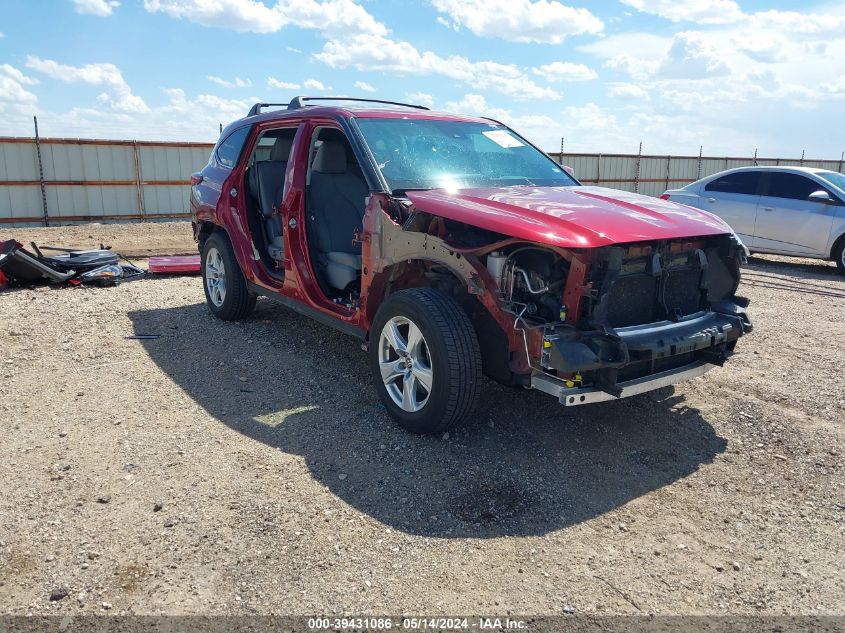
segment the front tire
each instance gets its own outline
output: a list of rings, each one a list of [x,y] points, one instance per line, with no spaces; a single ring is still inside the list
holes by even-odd
[[[845,238],[840,238],[838,245],[834,249],[833,256],[835,262],[837,266],[837,270],[839,274],[845,275]]]
[[[214,316],[224,321],[232,321],[244,318],[255,308],[257,296],[249,291],[246,280],[235,258],[230,242],[224,234],[217,232],[207,238],[203,244],[201,262],[201,270],[207,305]]]
[[[400,291],[388,297],[380,307],[372,324],[369,349],[371,367],[376,391],[390,414],[402,427],[413,433],[432,434],[446,431],[463,421],[471,411],[478,398],[481,382],[481,355],[474,329],[467,315],[454,299],[439,291],[428,287]]]

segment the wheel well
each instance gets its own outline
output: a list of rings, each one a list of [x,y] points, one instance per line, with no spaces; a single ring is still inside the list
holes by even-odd
[[[466,283],[449,267],[439,262],[418,260],[411,260],[395,264],[382,271],[379,282],[371,284],[367,304],[370,322],[372,322],[381,303],[390,295],[400,290],[411,288],[428,287],[434,288],[454,298],[469,317],[475,331],[481,350],[483,371],[487,376],[505,384],[521,384],[520,377],[513,374],[510,368],[510,354],[507,335],[480,300],[468,292]]]
[[[836,255],[839,248],[845,241],[845,232],[835,240],[831,249],[830,256],[830,260],[837,260]]]
[[[223,231],[223,229],[214,223],[205,221],[198,221],[195,230],[195,237],[198,244],[198,249],[201,253],[204,246],[205,241],[214,233],[218,231]]]

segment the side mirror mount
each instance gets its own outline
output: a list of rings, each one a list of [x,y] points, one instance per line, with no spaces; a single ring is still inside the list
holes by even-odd
[[[815,202],[825,204],[835,204],[836,200],[830,196],[828,192],[824,190],[819,190],[811,193],[808,197],[808,201]]]
[[[574,178],[576,178],[575,172],[574,168],[568,165],[561,166],[565,172]]]

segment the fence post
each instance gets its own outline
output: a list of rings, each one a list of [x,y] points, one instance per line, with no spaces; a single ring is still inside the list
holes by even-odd
[[[696,180],[701,179],[702,163],[703,149],[703,145],[700,145],[700,147],[698,159],[697,172],[697,176]]]
[[[559,159],[559,163],[562,167],[563,166],[564,145],[565,138],[561,136],[560,150]]]
[[[135,172],[136,185],[138,204],[138,211],[142,222],[146,220],[145,213],[145,207],[143,198],[143,194],[139,150],[137,140],[132,141]]]
[[[671,159],[671,155],[667,155],[666,172],[665,185],[665,189],[663,190],[668,190],[669,188],[670,173]]]
[[[49,219],[47,202],[42,157],[40,143],[40,139],[38,127],[37,116],[33,116],[35,133],[35,142],[37,157],[39,172],[39,181],[42,200],[43,216],[44,227],[49,226]]]
[[[802,149],[801,160],[800,158],[799,165],[803,165],[805,155],[805,151],[806,150]]]
[[[640,141],[639,146],[636,164],[636,169],[634,187],[634,192],[638,193],[639,186],[640,172],[641,165],[642,147],[642,141]]]
[[[600,187],[601,173],[601,163],[602,155],[600,152],[597,157],[597,168],[596,185]]]
[[[758,152],[758,148],[755,148],[753,159],[753,166],[758,166],[758,162],[757,158]]]
[[[839,162],[839,167],[838,171],[843,174],[843,162],[845,162],[845,151],[843,151]]]

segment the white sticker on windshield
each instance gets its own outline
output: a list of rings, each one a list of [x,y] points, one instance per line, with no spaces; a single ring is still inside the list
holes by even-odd
[[[524,146],[522,142],[505,130],[493,130],[491,131],[484,131],[482,134],[499,145],[504,148],[510,148]]]

